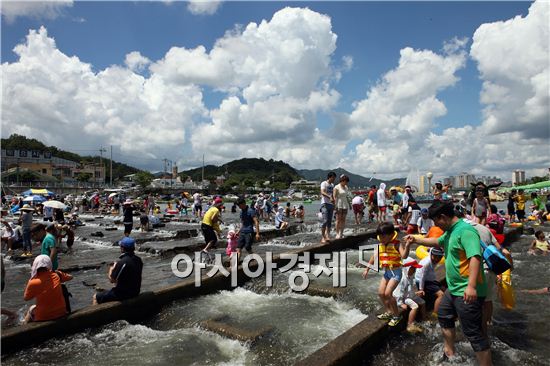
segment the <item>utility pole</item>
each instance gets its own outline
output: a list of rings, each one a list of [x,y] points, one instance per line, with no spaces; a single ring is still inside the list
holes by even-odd
[[[163,177],[164,177],[167,171],[167,167],[168,159],[164,158],[162,161],[164,162],[163,169]]]
[[[112,171],[113,165],[113,158],[112,151],[113,153],[112,146],[111,144],[110,146],[110,186],[112,189],[113,183],[113,169]]]
[[[173,162],[172,160],[168,161],[170,162],[170,186],[172,189],[173,179],[174,179],[173,174]]]
[[[204,183],[202,183],[204,180],[204,155],[203,153],[203,157],[202,172],[202,178],[201,185]]]
[[[106,148],[105,150],[101,145],[99,150],[100,154],[100,174],[101,172],[101,168],[103,168],[102,156],[103,152],[106,152]],[[105,182],[105,178],[103,173],[102,178],[102,180],[103,186]],[[104,172],[104,169],[103,170]]]

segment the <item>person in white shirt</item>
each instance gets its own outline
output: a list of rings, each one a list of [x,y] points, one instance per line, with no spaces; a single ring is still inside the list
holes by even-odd
[[[438,281],[436,276],[435,269],[444,256],[443,250],[434,246],[430,250],[428,255],[420,261],[421,268],[416,271],[415,278],[416,284],[419,291],[417,294],[425,299],[427,304],[434,303],[434,313],[437,313],[441,300],[443,299],[444,293],[441,289],[441,285]]]
[[[426,208],[422,208],[421,211],[421,216],[418,220],[417,223],[418,229],[418,233],[425,235],[429,232],[430,228],[434,226],[434,224],[433,220],[429,218],[428,213],[428,209]]]
[[[408,211],[410,219],[409,218],[407,229],[407,234],[414,234],[418,233],[418,230],[417,223],[421,216],[421,208],[413,201],[409,201],[409,206]]]
[[[387,211],[386,202],[386,193],[385,191],[386,185],[385,183],[381,183],[379,188],[376,194],[377,194],[378,217],[378,222],[381,223],[386,221],[386,209]]]
[[[348,197],[350,193],[348,188],[349,178],[345,175],[341,175],[339,184],[334,187],[333,194],[333,198],[335,203],[336,213],[336,223],[335,227],[336,235],[336,239],[343,238],[343,234],[345,223],[347,213],[350,208]]]
[[[403,260],[403,267],[402,269],[403,273],[399,283],[392,294],[395,298],[398,306],[405,310],[410,307],[410,310],[408,318],[407,331],[410,333],[417,333],[422,332],[422,328],[415,324],[415,320],[419,307],[418,300],[414,291],[414,284],[415,272],[417,268],[421,268],[421,265],[415,260],[409,257]]]
[[[356,225],[359,225],[363,219],[365,206],[363,197],[359,195],[355,196],[352,200],[352,206],[354,214],[355,220]]]

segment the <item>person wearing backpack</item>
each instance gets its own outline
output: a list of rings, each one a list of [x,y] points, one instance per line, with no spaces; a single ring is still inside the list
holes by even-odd
[[[469,341],[476,355],[478,363],[482,366],[492,365],[490,346],[489,340],[483,329],[483,306],[487,290],[487,283],[483,270],[482,263],[483,257],[480,242],[480,237],[476,229],[456,216],[453,202],[435,201],[429,208],[429,216],[439,228],[445,232],[440,238],[420,238],[410,235],[405,238],[409,244],[416,243],[426,246],[435,247],[439,246],[443,248],[445,255],[446,282],[448,287],[438,308],[438,318],[444,338],[444,349],[443,360],[455,355],[455,321],[458,316],[464,334]]]
[[[67,302],[69,297],[66,298],[64,292],[69,295],[67,291],[63,289],[63,283],[72,280],[73,276],[60,271],[52,271],[52,262],[49,256],[45,255],[40,255],[35,258],[32,266],[31,277],[27,284],[24,294],[24,300],[29,301],[36,297],[36,304],[30,307],[25,317],[25,322],[53,320],[63,317],[69,313],[70,306]]]

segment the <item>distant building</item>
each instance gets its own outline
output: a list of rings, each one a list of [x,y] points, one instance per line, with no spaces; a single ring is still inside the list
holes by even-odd
[[[105,176],[105,167],[98,164],[84,164],[61,158],[55,157],[49,151],[27,150],[1,149],[1,170],[6,171],[12,169],[16,169],[32,171],[39,173],[43,175],[55,178],[57,181],[71,183],[76,181],[79,173],[87,173],[91,175],[89,182],[104,182]]]
[[[154,179],[151,183],[152,188],[176,188],[181,189],[179,188],[184,188],[184,184],[178,179],[174,179],[156,178],[158,179]]]
[[[461,174],[454,176],[449,177],[450,182],[453,186],[453,188],[458,189],[465,188],[469,188],[471,183],[475,183],[477,178],[473,175],[466,172],[462,172]]]
[[[217,176],[215,182],[217,186],[219,186],[223,185],[226,180],[226,177],[223,175],[219,176]]]
[[[492,177],[488,176],[483,176],[479,178],[480,181],[487,185],[497,184],[502,182],[500,178],[498,178],[495,176]]]
[[[292,181],[290,185],[290,189],[301,189],[316,188],[320,187],[320,182],[318,181],[310,181],[303,179],[304,180]]]
[[[525,171],[523,170],[514,170],[512,176],[512,185],[515,186],[520,185],[526,182],[525,175]]]

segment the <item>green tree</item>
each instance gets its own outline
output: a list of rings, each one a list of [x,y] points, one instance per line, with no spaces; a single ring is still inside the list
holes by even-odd
[[[76,180],[80,182],[87,182],[92,178],[92,174],[90,173],[85,173],[81,172],[76,176]]]
[[[147,172],[140,172],[135,174],[134,180],[140,187],[145,188],[149,186],[154,178],[154,177],[151,173]]]
[[[531,184],[533,184],[541,182],[548,180],[547,177],[545,177],[533,176],[530,180]]]

